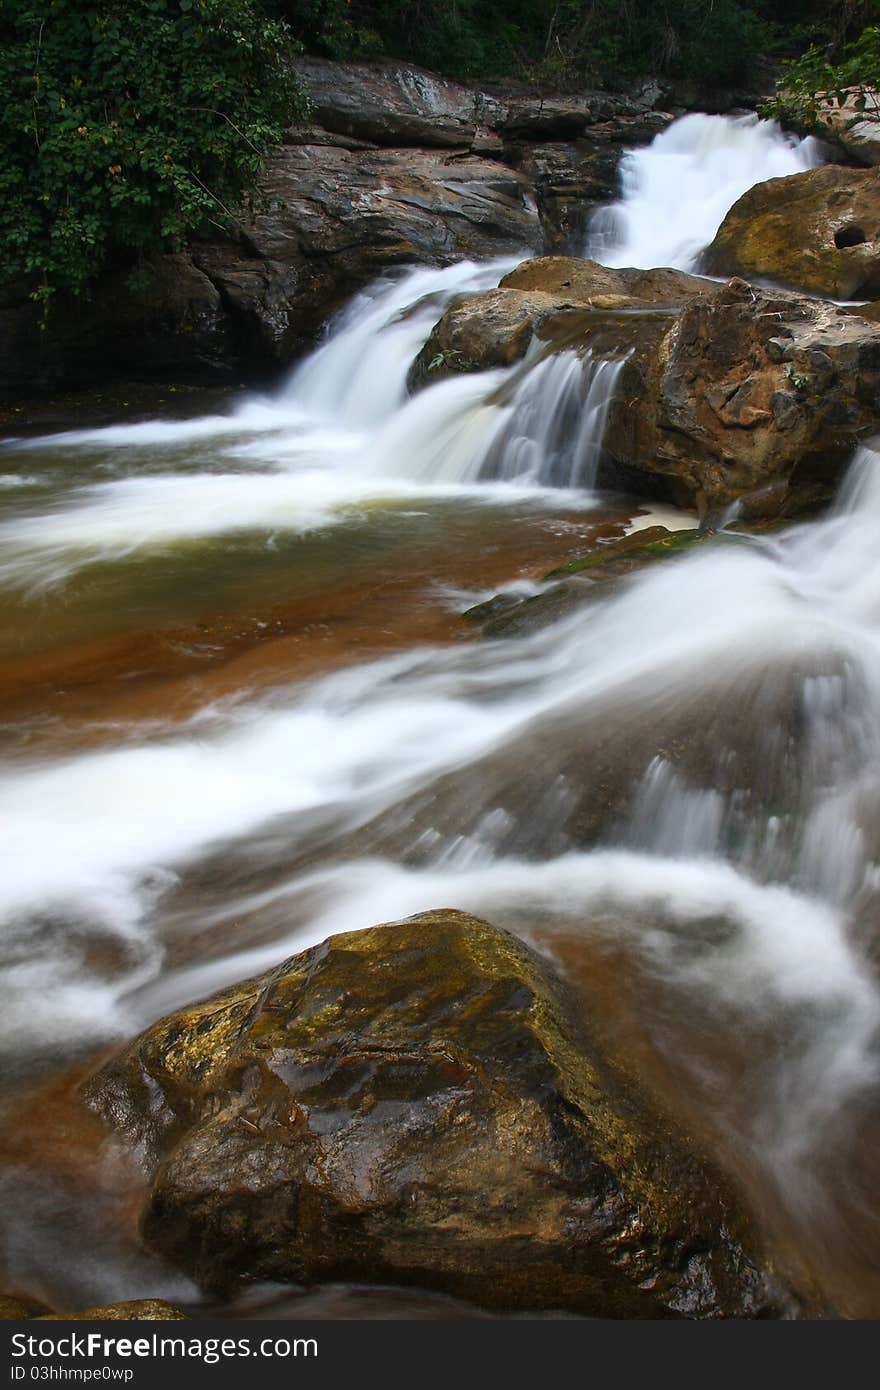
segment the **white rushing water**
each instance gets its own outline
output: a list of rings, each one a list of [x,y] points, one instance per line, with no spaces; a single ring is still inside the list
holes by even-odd
[[[788,1021],[744,1121],[744,1143],[776,1170],[805,1181],[811,1153],[843,1106],[875,1084],[880,1001],[864,940],[880,891],[880,585],[874,560],[880,513],[880,456],[864,450],[836,515],[771,539],[728,538],[624,584],[617,593],[528,638],[401,653],[256,698],[205,709],[187,724],[123,733],[116,746],[39,760],[11,759],[0,779],[5,868],[0,887],[6,958],[0,972],[0,1046],[8,1057],[93,1045],[328,935],[447,904],[529,933],[572,932],[618,943],[685,1017],[703,1017],[732,1044],[774,1018]],[[235,535],[307,531],[398,499],[461,495],[546,501],[554,488],[587,505],[619,364],[559,356],[481,375],[453,377],[407,399],[406,376],[449,297],[493,286],[514,261],[413,271],[364,293],[276,397],[249,401],[229,416],[77,432],[8,450],[37,486],[57,457],[95,461],[74,485],[44,495],[6,484],[11,503],[0,529],[0,581],[13,590],[63,584],[87,564]],[[816,152],[763,122],[689,116],[626,161],[623,198],[603,228],[610,262],[690,266],[732,201],[754,181],[808,167]],[[186,942],[212,943],[187,959]]]
[[[609,266],[648,268],[659,265],[692,271],[704,247],[709,246],[731,206],[756,183],[801,172],[822,162],[819,147],[814,138],[783,137],[777,125],[750,115],[734,118],[693,113],[677,121],[656,137],[650,146],[628,152],[621,162],[622,195],[619,201],[594,215],[585,253]]]

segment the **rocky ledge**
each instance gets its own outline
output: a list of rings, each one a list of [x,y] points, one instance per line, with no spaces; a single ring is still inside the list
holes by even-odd
[[[411,381],[415,388],[450,372],[498,366],[567,349],[624,361],[603,438],[609,462],[602,482],[621,476],[634,491],[660,493],[705,515],[739,502],[753,518],[797,511],[807,495],[832,489],[859,439],[880,426],[880,326],[869,318],[819,299],[753,286],[737,278],[723,285],[674,271],[610,270],[591,261],[553,257],[529,260],[501,281],[500,288],[452,305],[441,318],[413,369]]]
[[[441,911],[333,938],[262,975],[163,1020],[139,1037],[85,1086],[86,1102],[143,1155],[152,1184],[141,1224],[146,1240],[214,1292],[226,1293],[248,1279],[314,1283],[344,1279],[414,1285],[454,1293],[493,1309],[567,1309],[600,1316],[758,1317],[792,1313],[796,1305],[762,1258],[745,1212],[722,1174],[650,1099],[579,1017],[551,967],[518,939],[462,912]]]

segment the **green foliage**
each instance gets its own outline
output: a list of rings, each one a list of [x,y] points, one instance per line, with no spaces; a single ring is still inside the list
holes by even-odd
[[[785,374],[796,391],[805,391],[810,384],[810,377],[797,371],[791,364],[787,364],[784,369]]]
[[[766,107],[766,114],[794,121],[808,128],[820,130],[838,125],[841,107],[850,112],[849,125],[864,120],[880,122],[880,97],[874,95],[880,92],[880,26],[868,26],[856,41],[844,46],[839,62],[829,62],[827,52],[815,44],[798,58],[786,64],[774,98]]]
[[[435,355],[428,364],[427,368],[428,372],[443,370],[466,373],[479,369],[479,362],[466,358],[458,349],[448,349]]]
[[[840,0],[652,0],[493,0],[272,0],[274,11],[288,20],[295,35],[311,50],[338,59],[354,59],[383,53],[464,78],[523,77],[543,88],[575,85],[587,78],[616,79],[649,74],[691,78],[710,83],[737,82],[747,77],[756,60],[774,50],[797,51],[815,37],[837,31]],[[799,35],[793,50],[785,37],[795,28]],[[842,0],[845,8],[867,0]]]
[[[307,104],[288,67],[289,37],[284,25],[259,15],[250,0],[47,0],[0,0],[0,275],[0,282],[26,273],[39,281],[34,297],[47,301],[57,290],[82,295],[106,260],[134,261],[140,253],[177,247],[190,235],[204,233],[211,225],[227,230],[238,220],[267,154],[293,116],[306,114]]]

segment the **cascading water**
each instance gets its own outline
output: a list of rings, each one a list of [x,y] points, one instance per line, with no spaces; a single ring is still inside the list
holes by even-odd
[[[880,883],[880,598],[873,549],[880,513],[880,456],[863,450],[835,515],[772,538],[724,537],[640,577],[529,638],[399,650],[255,694],[245,670],[230,696],[201,699],[196,715],[102,723],[59,752],[36,723],[0,776],[4,850],[0,1049],[10,1074],[80,1055],[166,1011],[327,936],[443,904],[471,910],[527,935],[595,989],[611,960],[662,1071],[771,1214],[795,1221],[799,1241],[838,1239],[862,1289],[880,1242],[869,1182],[856,1161],[877,1083],[880,995],[871,958]],[[450,378],[407,400],[406,373],[450,295],[486,289],[513,263],[413,271],[362,296],[279,394],[210,420],[136,425],[33,441],[6,449],[0,581],[38,625],[107,586],[135,585],[142,568],[171,594],[187,554],[190,582],[241,546],[248,573],[328,532],[369,553],[381,515],[398,546],[434,506],[557,507],[591,485],[619,364],[538,354],[513,369]],[[629,161],[616,262],[686,265],[748,182],[807,166],[815,154],[764,123],[688,116]],[[71,1256],[49,1201],[41,1240],[8,1239],[7,1262],[26,1281]],[[850,1306],[876,1311],[879,1297],[870,1289]]]

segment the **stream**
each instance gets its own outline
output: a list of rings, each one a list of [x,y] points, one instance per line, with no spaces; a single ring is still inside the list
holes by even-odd
[[[517,931],[559,962],[654,1086],[745,1187],[771,1241],[849,1316],[880,1316],[880,1219],[870,1158],[880,1081],[877,916],[880,883],[880,582],[874,562],[880,505],[879,456],[863,448],[830,515],[762,538],[729,532],[694,552],[622,581],[613,592],[532,635],[486,642],[460,614],[495,593],[532,594],[544,572],[638,526],[692,527],[694,518],[593,488],[618,362],[579,362],[574,353],[440,382],[409,398],[406,375],[432,327],[453,297],[493,287],[518,259],[403,271],[361,293],[278,391],[207,418],[153,421],[0,442],[0,824],[2,828],[0,1042],[6,1096],[0,1114],[0,1283],[77,1305],[157,1293],[199,1308],[197,1291],[140,1249],[134,1234],[137,1187],[69,1099],[81,1072],[157,1017],[327,937],[431,908],[459,907]],[[594,219],[584,250],[611,265],[693,267],[732,202],[757,181],[813,166],[819,150],[754,119],[689,115],[623,161],[621,201]],[[411,1292],[252,1293],[228,1315],[457,1316],[450,1301]]]

